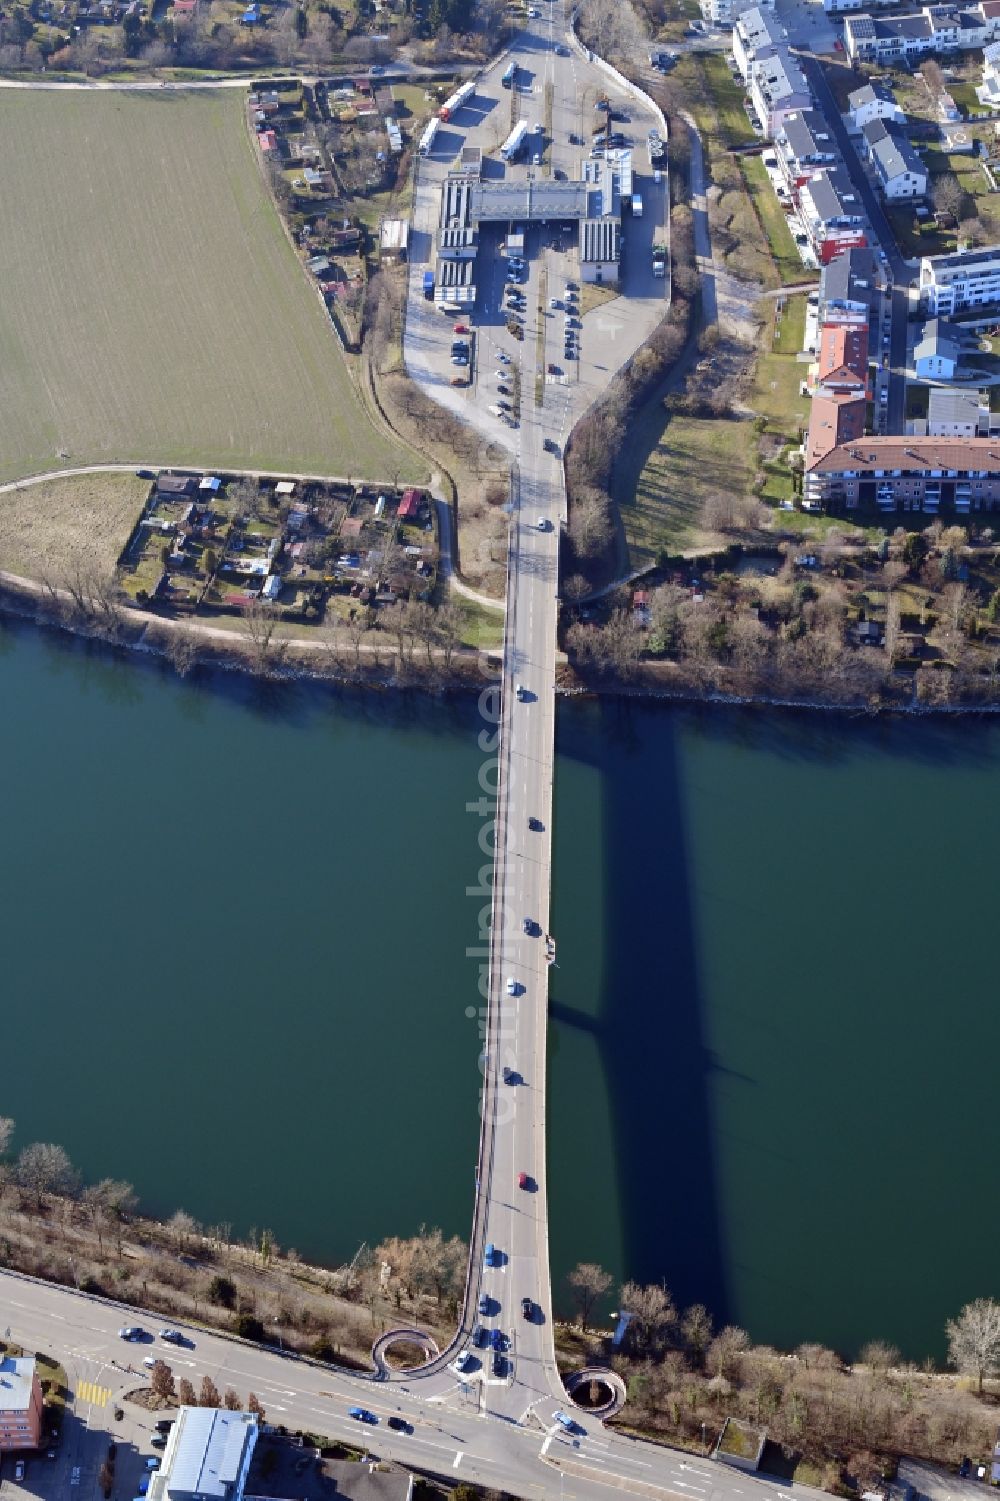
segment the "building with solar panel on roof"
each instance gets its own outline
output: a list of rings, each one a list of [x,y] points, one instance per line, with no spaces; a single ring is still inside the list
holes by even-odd
[[[258,1433],[257,1417],[254,1413],[195,1407],[181,1407],[171,1430],[159,1470],[151,1477],[147,1501],[241,1501]]]

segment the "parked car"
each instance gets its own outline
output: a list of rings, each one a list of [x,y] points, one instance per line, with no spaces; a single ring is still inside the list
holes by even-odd
[[[144,468],[136,469],[136,476],[145,480],[154,480],[156,477],[155,472],[149,469]]]
[[[20,1459],[15,1462],[14,1477],[16,1482],[23,1481],[25,1473],[25,1461]]]
[[[158,1449],[164,1449],[168,1441],[167,1436],[163,1434],[154,1434],[150,1440],[151,1446]]]
[[[158,1358],[152,1355],[148,1355],[143,1358],[143,1364],[146,1368],[151,1369],[155,1367],[158,1363]]]
[[[471,331],[467,325],[463,323],[455,323],[453,330],[454,332],[460,334],[469,334]]]
[[[173,1419],[163,1419],[156,1421],[155,1428],[158,1433],[164,1434],[168,1433],[173,1424]]]

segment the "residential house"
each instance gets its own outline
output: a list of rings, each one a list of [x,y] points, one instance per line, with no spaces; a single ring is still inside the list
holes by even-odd
[[[963,334],[959,328],[941,319],[934,318],[927,321],[924,325],[921,338],[914,347],[914,366],[917,379],[925,381],[953,381],[962,362]]]
[[[850,60],[888,65],[910,62],[934,54],[946,54],[986,46],[1000,31],[1000,14],[994,14],[991,0],[983,0],[976,5],[927,5],[917,12],[876,18],[866,12],[846,18],[844,34],[845,47]]]
[[[41,1445],[43,1421],[43,1394],[34,1356],[17,1357],[7,1356],[0,1361],[0,1453],[25,1449],[35,1449]]]
[[[156,491],[158,499],[173,500],[189,497],[194,491],[196,486],[195,478],[190,476],[161,473],[157,476],[156,485]]]
[[[874,81],[850,93],[848,100],[850,117],[856,129],[860,130],[874,120],[892,121],[900,124],[905,123],[905,115],[895,98],[892,88],[884,82]]]
[[[805,463],[807,468],[815,464],[825,455],[839,446],[862,438],[865,426],[866,404],[864,397],[853,396],[846,392],[837,394],[818,393],[812,400],[809,425],[805,445]]]
[[[403,520],[414,521],[418,518],[423,500],[423,491],[413,488],[407,488],[403,493],[397,511],[397,520]]]
[[[259,132],[257,137],[261,150],[265,154],[275,154],[278,150],[278,140],[275,131],[271,129],[267,129]]]
[[[1000,41],[989,43],[984,50],[982,81],[975,90],[978,99],[987,108],[1000,109]]]
[[[782,175],[791,196],[796,197],[799,188],[817,172],[833,164],[839,159],[836,144],[822,113],[813,108],[786,114],[774,136],[775,154]]]
[[[733,57],[744,83],[748,83],[753,62],[773,55],[780,49],[787,46],[788,38],[784,27],[771,13],[756,6],[739,16],[733,29]]]
[[[835,323],[868,327],[876,291],[874,252],[868,248],[854,247],[835,256],[822,267],[819,290],[818,321],[821,327]]]
[[[845,249],[867,245],[867,223],[860,200],[845,170],[839,166],[819,173],[802,186],[799,195],[800,214],[818,262],[823,265]]]
[[[830,394],[846,392],[855,397],[865,397],[868,387],[869,343],[867,325],[833,324],[822,328],[815,372],[815,387]]]
[[[1000,302],[1000,245],[933,257],[923,257],[920,262],[919,289],[922,310],[933,316],[951,317],[962,311],[989,306]]]
[[[766,136],[773,138],[786,117],[790,114],[808,109],[813,102],[809,85],[799,64],[789,51],[782,49],[765,58],[756,58],[750,66],[749,92],[753,107]]]
[[[170,1431],[159,1470],[151,1476],[147,1501],[242,1501],[246,1480],[258,1434],[257,1418],[253,1413],[181,1406]]]
[[[1000,507],[1000,443],[990,438],[866,436],[816,455],[806,454],[802,492],[807,503],[850,508],[875,505],[880,509],[936,513],[941,506],[962,513]]]
[[[927,424],[927,435],[933,437],[958,437],[969,438],[990,436],[990,411],[988,399],[983,392],[957,389],[941,386],[932,388],[929,394]]]
[[[926,195],[928,178],[927,169],[907,138],[898,130],[890,127],[882,119],[874,119],[863,127],[862,136],[865,152],[874,170],[880,188],[887,201],[922,198]]]
[[[952,95],[946,91],[942,91],[937,97],[935,104],[935,111],[940,121],[944,124],[956,123],[962,119],[959,109]]]

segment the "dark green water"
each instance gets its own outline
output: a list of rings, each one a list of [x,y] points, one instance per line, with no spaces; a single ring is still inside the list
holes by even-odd
[[[815,1338],[848,1351],[870,1337],[890,1338],[914,1356],[940,1351],[942,1321],[971,1296],[996,1292],[995,1140],[989,1062],[997,1053],[992,867],[1000,821],[1000,729],[971,722],[934,726],[634,707],[564,705],[559,715],[550,1167],[554,1283],[578,1259],[598,1259],[619,1275],[666,1279],[679,1302],[706,1301],[716,1315],[782,1347]],[[0,635],[4,809],[0,901],[4,1009],[0,1111],[19,1120],[19,1140],[61,1140],[85,1174],[128,1177],[158,1213],[182,1206],[205,1222],[272,1227],[281,1244],[331,1259],[424,1222],[466,1233],[477,1144],[476,962],[465,957],[481,904],[465,895],[482,859],[466,801],[479,795],[476,704],[258,690],[242,681],[195,683],[28,631]]]

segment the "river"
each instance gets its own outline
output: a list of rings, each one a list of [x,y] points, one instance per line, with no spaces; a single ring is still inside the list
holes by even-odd
[[[992,855],[1000,820],[1000,726],[569,702],[558,719],[550,1124],[551,1243],[557,1303],[572,1263],[596,1259],[619,1276],[666,1280],[678,1302],[705,1301],[715,1316],[782,1348],[815,1339],[849,1353],[870,1337],[891,1339],[913,1357],[942,1353],[942,1322],[970,1297],[993,1292],[992,1117],[988,1068],[1000,1038],[992,991]],[[0,895],[7,1042],[0,1111],[18,1119],[18,1138],[62,1141],[86,1176],[127,1177],[155,1213],[182,1206],[205,1222],[271,1228],[282,1245],[331,1259],[426,1223],[465,1234],[472,1203],[477,1121],[474,929],[481,902],[464,894],[482,859],[466,801],[478,797],[475,702],[258,687],[239,678],[179,681],[152,663],[118,660],[74,642],[16,627],[0,635],[5,800]]]

